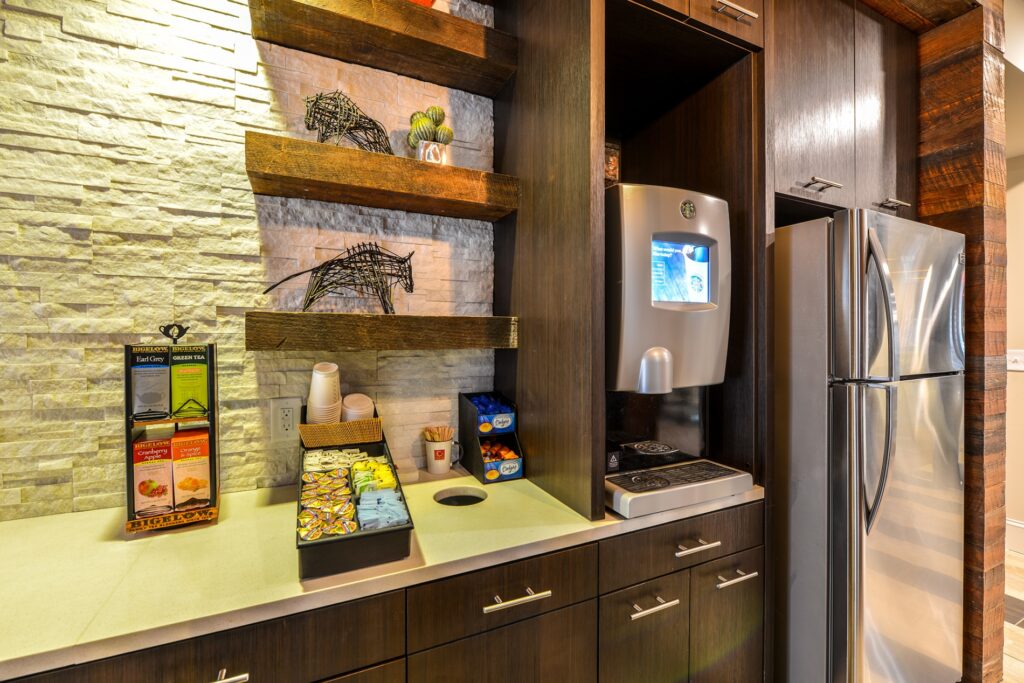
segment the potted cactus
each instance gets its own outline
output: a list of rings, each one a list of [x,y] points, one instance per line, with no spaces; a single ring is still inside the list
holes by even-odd
[[[425,112],[419,111],[414,113],[410,118],[410,131],[408,135],[408,145],[417,151],[417,159],[432,163],[447,164],[447,145],[454,139],[454,133],[452,129],[444,124],[445,116],[444,109],[436,105],[428,108]]]

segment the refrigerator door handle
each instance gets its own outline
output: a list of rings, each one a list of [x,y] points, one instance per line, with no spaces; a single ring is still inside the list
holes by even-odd
[[[899,366],[899,333],[896,309],[896,300],[894,287],[888,265],[888,261],[875,228],[869,228],[867,232],[868,244],[868,258],[865,262],[865,272],[873,258],[884,292],[882,300],[888,328],[889,380],[894,381],[898,380],[900,375]],[[870,375],[870,363],[867,351],[868,347],[866,338],[868,326],[866,319],[862,327],[862,333],[865,338],[862,347],[863,351],[861,355],[863,366],[862,376],[866,378]],[[865,279],[865,294],[862,300],[866,303],[867,299]]]
[[[897,386],[887,386],[883,388],[886,394],[886,409],[887,415],[883,459],[879,476],[878,486],[866,510],[865,533],[870,534],[875,521],[886,489],[895,443],[897,428]]]

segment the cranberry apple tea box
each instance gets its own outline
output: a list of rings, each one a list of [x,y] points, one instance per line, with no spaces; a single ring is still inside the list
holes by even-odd
[[[173,508],[171,433],[144,433],[133,442],[133,455],[134,509],[136,516],[148,516],[170,512]]]

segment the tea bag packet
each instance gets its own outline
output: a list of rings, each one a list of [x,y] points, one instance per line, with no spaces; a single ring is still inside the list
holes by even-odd
[[[171,402],[170,387],[169,347],[164,346],[132,346],[130,353],[130,369],[132,396],[132,418],[137,421],[166,419],[169,415]]]
[[[208,380],[209,366],[209,348],[202,345],[176,346],[170,348],[170,368],[172,417],[202,417],[207,415],[209,411]]]

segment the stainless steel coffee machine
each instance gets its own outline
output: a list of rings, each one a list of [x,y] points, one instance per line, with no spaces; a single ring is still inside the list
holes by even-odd
[[[628,518],[748,491],[752,486],[751,475],[700,458],[703,450],[703,386],[724,382],[728,343],[731,290],[731,256],[728,205],[724,200],[689,190],[619,183],[606,191],[606,341],[609,447],[606,505]]]

